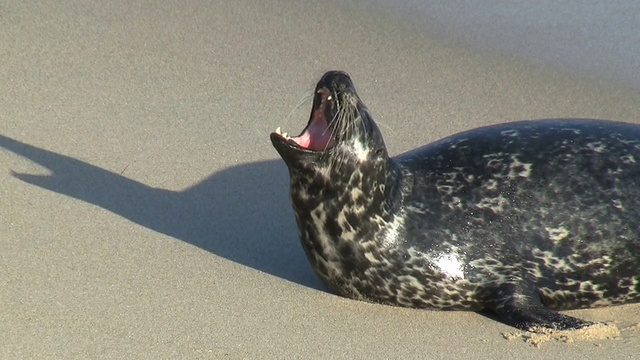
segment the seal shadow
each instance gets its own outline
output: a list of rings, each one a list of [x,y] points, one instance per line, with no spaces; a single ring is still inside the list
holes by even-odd
[[[284,163],[275,160],[244,164],[219,171],[182,191],[173,191],[151,187],[118,174],[70,157],[43,149],[0,135],[0,147],[34,162],[50,170],[51,174],[44,176],[11,172],[13,176],[27,183],[89,203],[93,204],[147,228],[186,242],[234,262],[301,285],[319,290],[327,291],[313,272],[299,242],[295,222],[288,195],[288,174]]]

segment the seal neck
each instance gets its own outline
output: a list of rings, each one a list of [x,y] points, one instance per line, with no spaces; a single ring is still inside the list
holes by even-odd
[[[342,159],[340,163],[329,161],[330,165],[290,169],[291,181],[291,194],[293,205],[297,213],[308,213],[318,208],[331,209],[335,211],[352,207],[359,217],[386,216],[400,206],[402,189],[402,171],[398,165],[384,153],[376,158],[361,162],[354,158]]]

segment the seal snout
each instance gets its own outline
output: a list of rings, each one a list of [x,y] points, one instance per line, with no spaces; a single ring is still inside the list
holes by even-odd
[[[271,135],[272,142],[282,156],[297,156],[303,153],[308,154],[321,154],[336,147],[340,143],[346,140],[352,140],[364,134],[366,128],[373,128],[374,125],[364,127],[363,122],[367,118],[365,108],[358,96],[350,76],[344,71],[329,71],[318,81],[315,92],[310,117],[306,127],[298,136],[290,136],[279,128]]]
[[[319,81],[316,90],[323,88],[330,89],[338,92],[343,91],[347,89],[353,90],[354,86],[349,74],[343,71],[333,70],[325,73]]]

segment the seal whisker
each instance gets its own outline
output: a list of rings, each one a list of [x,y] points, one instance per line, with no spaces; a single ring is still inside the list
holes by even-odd
[[[340,126],[340,117],[342,112],[339,101],[336,104],[337,110],[330,121],[329,120],[329,125],[325,131],[330,131],[330,138],[337,140],[337,133],[339,133],[338,126]],[[332,153],[326,153],[329,158],[329,163],[326,169],[325,177],[329,177],[331,172],[337,161],[338,153],[337,155]],[[327,149],[329,144],[327,143],[325,147],[325,152]]]
[[[304,95],[297,105],[293,107],[293,108],[286,117],[286,119],[287,119],[291,118],[294,112],[304,105],[309,103],[309,101],[313,99],[313,94],[308,94],[308,93]]]
[[[378,120],[376,120],[376,124],[379,125],[383,126],[386,129],[392,132],[394,132],[394,128],[385,122]]]

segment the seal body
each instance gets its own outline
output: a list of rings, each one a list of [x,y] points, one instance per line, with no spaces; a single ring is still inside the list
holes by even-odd
[[[505,323],[530,331],[538,328],[569,329],[584,327],[592,323],[554,312],[558,310],[610,305],[640,301],[640,126],[612,121],[570,119],[526,121],[491,126],[460,133],[391,159],[380,133],[346,73],[334,71],[324,75],[317,86],[309,124],[299,136],[292,137],[277,131],[270,136],[273,144],[290,169],[291,195],[302,244],[315,272],[335,292],[346,297],[399,306],[445,310],[492,310]]]

